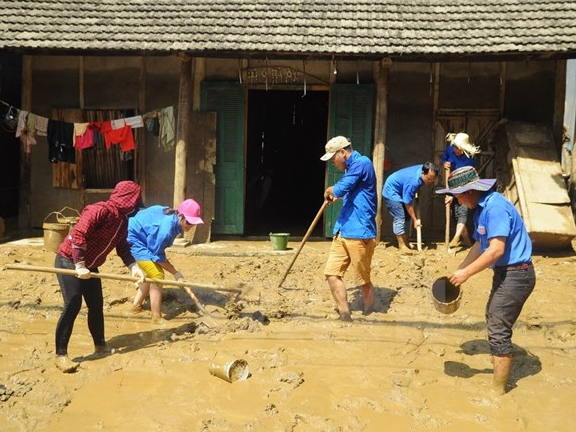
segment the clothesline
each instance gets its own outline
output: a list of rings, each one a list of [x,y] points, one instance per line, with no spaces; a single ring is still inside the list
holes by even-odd
[[[167,108],[169,107],[166,107],[162,108],[157,108],[147,112],[148,113],[141,114],[142,117],[149,117],[162,110]],[[0,99],[0,104],[2,104],[9,108],[12,108],[18,111],[21,111],[21,109],[16,107],[13,105],[8,103],[8,102],[1,100]]]
[[[73,162],[75,150],[81,150],[92,147],[98,142],[98,135],[103,135],[107,150],[113,144],[120,144],[122,151],[126,152],[136,148],[132,129],[145,127],[159,137],[159,145],[163,146],[166,152],[170,151],[175,145],[175,118],[173,106],[163,108],[150,111],[145,114],[111,120],[74,123],[50,119],[15,107],[0,99],[0,103],[8,107],[3,119],[4,122],[12,122],[15,127],[15,136],[20,139],[26,153],[30,153],[32,148],[36,143],[35,135],[47,137],[49,148],[49,158],[51,163],[64,162]]]

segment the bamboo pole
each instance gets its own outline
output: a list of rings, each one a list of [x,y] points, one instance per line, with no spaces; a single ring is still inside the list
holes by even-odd
[[[141,279],[137,277],[130,276],[90,272],[90,278],[109,279],[127,281],[137,283],[141,282],[152,283],[160,285],[172,285],[184,288],[201,311],[205,315],[211,319],[215,325],[219,325],[216,322],[190,289],[192,287],[217,290],[223,291],[240,292],[240,290],[231,289],[218,287],[213,285],[200,284],[170,280],[147,278]],[[33,271],[60,274],[74,276],[78,275],[75,270],[49,267],[27,265],[10,264],[3,266],[3,270],[14,270]]]
[[[165,285],[169,285],[182,287],[199,288],[220,291],[238,293],[243,291],[239,289],[219,287],[219,286],[208,284],[203,284],[188,282],[184,282],[173,280],[156,279],[150,278],[145,278],[143,282]],[[76,276],[76,271],[69,269],[62,269],[58,268],[37,266],[18,264],[8,264],[3,266],[2,270],[18,270],[44,272]],[[90,276],[95,278],[119,280],[133,282],[140,282],[140,278],[126,275],[119,275],[103,273],[97,273],[91,272]]]

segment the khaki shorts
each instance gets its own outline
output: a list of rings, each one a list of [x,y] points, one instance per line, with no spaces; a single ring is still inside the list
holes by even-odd
[[[325,276],[338,276],[343,277],[347,269],[351,266],[354,271],[355,282],[359,285],[363,285],[371,282],[371,263],[375,247],[375,239],[347,239],[336,235],[332,242],[327,263],[324,272]]]
[[[145,273],[147,278],[158,279],[165,279],[164,269],[156,263],[149,261],[136,261],[138,265]]]

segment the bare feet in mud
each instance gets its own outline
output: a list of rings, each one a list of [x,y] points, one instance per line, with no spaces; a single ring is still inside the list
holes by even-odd
[[[363,311],[363,315],[368,315],[372,312],[375,300],[375,291],[373,287],[370,288],[370,289],[363,292],[364,306]]]

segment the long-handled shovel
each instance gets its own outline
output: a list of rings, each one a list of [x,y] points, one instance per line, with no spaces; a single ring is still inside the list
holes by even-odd
[[[417,240],[417,251],[420,252],[422,251],[422,232],[421,225],[420,225],[416,228]],[[416,200],[415,204],[417,205],[415,207],[416,217],[419,221],[420,219],[420,201],[417,193],[415,199]]]
[[[325,200],[322,205],[307,231],[300,244],[293,258],[281,279],[277,287],[280,288],[287,276],[296,260],[304,245],[310,236],[317,223],[321,217],[326,207],[330,202]]]
[[[167,285],[178,286],[184,288],[196,305],[204,315],[209,317],[214,324],[219,326],[203,305],[191,291],[190,287],[194,287],[217,290],[240,292],[240,290],[222,288],[212,285],[198,284],[173,280],[169,280],[148,278],[144,278],[143,282],[152,283],[162,285]],[[37,266],[14,264],[3,265],[3,269],[12,270],[16,270],[33,271],[51,273],[76,276],[76,270],[58,268]],[[139,278],[131,276],[102,273],[90,273],[90,277],[104,279],[109,279],[127,281],[137,283],[141,281]]]
[[[445,203],[445,216],[446,220],[445,231],[445,240],[446,250],[449,255],[453,255],[456,253],[450,247],[450,222],[451,216],[450,212],[451,202]],[[450,168],[447,168],[445,172],[446,177],[445,180],[445,187],[448,188],[448,179],[450,175]]]

